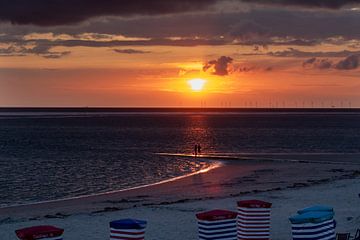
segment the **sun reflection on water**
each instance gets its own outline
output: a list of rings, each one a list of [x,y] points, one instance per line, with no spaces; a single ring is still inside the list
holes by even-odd
[[[214,136],[213,131],[208,125],[208,120],[207,116],[199,114],[194,115],[189,115],[186,119],[186,126],[183,132],[183,143],[181,147],[180,152],[190,154],[194,152],[194,144],[200,144],[201,146],[202,153],[210,153],[214,152]]]

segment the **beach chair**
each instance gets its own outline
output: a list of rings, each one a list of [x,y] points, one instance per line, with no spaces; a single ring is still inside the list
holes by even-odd
[[[232,211],[222,210],[217,209],[212,211],[204,212],[196,214],[196,216],[198,223],[198,239],[203,240],[209,240],[207,239],[216,240],[237,240],[237,236],[236,221],[237,213]]]
[[[350,238],[350,233],[337,233],[336,236],[336,240],[349,240]]]
[[[119,220],[113,221],[109,223],[110,227],[110,240],[120,240],[124,239],[129,240],[144,240],[145,236],[145,232],[147,224],[147,221],[135,219],[123,219]]]
[[[314,206],[312,207],[306,208],[298,211],[296,215],[289,218],[292,228],[292,232],[293,240],[301,240],[305,239],[310,240],[320,240],[337,239],[335,233],[336,223],[334,219],[334,212],[332,207],[322,206]]]
[[[272,203],[262,201],[258,200],[244,200],[237,203],[238,207],[237,228],[237,232],[238,240],[270,240],[270,229],[271,209]]]

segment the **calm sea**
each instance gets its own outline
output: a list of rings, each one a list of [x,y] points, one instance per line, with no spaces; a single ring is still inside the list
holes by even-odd
[[[205,160],[154,155],[159,152],[174,153],[192,153],[194,144],[201,143],[203,152],[224,154],[245,153],[347,153],[360,154],[360,113],[353,111],[309,112],[299,111],[265,112],[253,111],[247,112],[242,110],[201,112],[191,111],[120,111],[83,111],[63,111],[57,110],[47,111],[4,111],[0,113],[0,206],[12,205],[60,199],[119,190],[154,183],[195,172],[211,166],[211,162]]]

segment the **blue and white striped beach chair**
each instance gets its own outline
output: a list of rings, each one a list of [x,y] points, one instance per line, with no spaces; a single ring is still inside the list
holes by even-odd
[[[122,220],[118,220],[110,222],[110,240],[143,240],[145,237],[145,233],[147,222],[142,220],[132,219],[120,219]]]
[[[316,206],[308,208],[301,210],[299,210],[297,215],[290,217],[289,219],[292,225],[292,235],[294,240],[335,240],[336,234],[335,232],[336,224],[335,220],[333,219],[334,215],[333,209],[331,207],[321,206]]]

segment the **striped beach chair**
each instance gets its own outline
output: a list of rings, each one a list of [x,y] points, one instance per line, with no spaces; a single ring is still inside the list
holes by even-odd
[[[266,240],[270,239],[270,226],[271,208],[272,204],[271,203],[258,200],[247,200],[243,201],[239,201],[238,204],[237,230],[237,240]]]
[[[211,210],[213,211],[204,212],[196,214],[196,217],[198,221],[198,235],[200,240],[236,240],[236,221],[237,213],[235,212],[224,210]]]
[[[35,226],[27,228],[19,229],[15,231],[16,235],[17,235],[18,239],[25,240],[39,240],[37,239],[46,240],[61,240],[63,239],[63,235],[64,229],[59,228],[52,226],[45,225],[43,226]]]
[[[336,235],[335,231],[336,225],[334,218],[333,220],[334,214],[332,207],[321,206],[314,206],[303,210],[299,210],[297,215],[290,217],[289,219],[292,225],[292,235],[294,240],[336,240]]]
[[[122,220],[118,220],[110,222],[110,240],[143,240],[145,237],[145,233],[147,222],[142,220],[132,219],[120,219]]]

